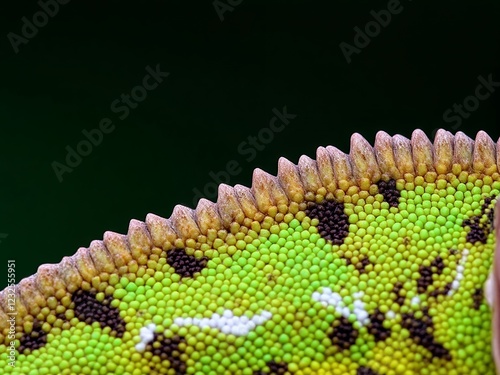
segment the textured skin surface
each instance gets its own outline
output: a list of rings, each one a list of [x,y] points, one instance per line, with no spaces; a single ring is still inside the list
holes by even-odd
[[[149,214],[145,223],[133,220],[126,236],[105,232],[103,241],[94,241],[57,265],[42,265],[36,274],[0,294],[0,366],[6,374],[350,374],[362,375],[423,374],[495,374],[491,344],[491,313],[482,290],[493,265],[494,237],[494,207],[500,192],[500,145],[481,131],[473,141],[462,133],[454,135],[440,129],[433,144],[417,129],[410,139],[378,132],[374,147],[355,133],[348,156],[332,146],[318,149],[315,161],[303,155],[297,165],[280,158],[277,177],[255,170],[252,188],[221,186],[217,204],[202,199],[195,211],[178,205],[168,220]],[[14,326],[9,324],[9,313],[17,313]],[[10,356],[11,341],[15,348],[15,362]]]

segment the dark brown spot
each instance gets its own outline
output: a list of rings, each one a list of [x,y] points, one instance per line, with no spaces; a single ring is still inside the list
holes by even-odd
[[[378,373],[371,369],[367,367],[363,367],[363,366],[357,369],[356,375],[379,375]]]
[[[451,289],[452,284],[451,283],[447,283],[442,289],[437,289],[433,291],[429,294],[429,296],[434,297],[436,297],[440,295],[447,295]]]
[[[493,232],[494,228],[494,207],[489,207],[494,197],[486,197],[481,208],[481,214],[472,217],[463,221],[462,226],[471,228],[466,237],[467,242],[474,244],[474,243],[479,242],[485,244],[487,240],[488,235]],[[483,216],[487,218],[482,221]]]
[[[443,260],[439,255],[432,261],[430,266],[420,266],[419,270],[420,276],[417,282],[418,293],[420,294],[425,293],[429,285],[433,284],[433,277],[432,279],[433,274],[441,274],[445,266]]]
[[[60,319],[64,321],[68,320],[67,319],[65,313],[58,313],[57,315],[56,313],[56,318]]]
[[[125,330],[125,323],[118,309],[111,306],[112,297],[108,296],[101,302],[96,299],[96,294],[89,291],[78,290],[71,297],[74,304],[74,312],[76,317],[80,320],[90,325],[95,322],[99,323],[101,327],[110,327],[117,337],[122,337]]]
[[[44,346],[47,342],[47,333],[42,330],[41,323],[35,319],[31,333],[24,333],[20,340],[20,344],[18,348],[19,353],[24,353],[26,354],[32,351],[40,348]]]
[[[365,273],[366,271],[366,267],[371,264],[371,263],[368,258],[365,257],[361,259],[361,262],[358,262],[356,266],[360,273]]]
[[[396,182],[393,178],[388,181],[379,181],[377,184],[379,192],[383,196],[384,200],[392,207],[397,207],[399,203],[400,191],[396,187]]]
[[[333,345],[338,347],[341,349],[349,349],[350,346],[354,344],[358,335],[358,331],[354,328],[352,323],[348,321],[345,317],[341,317],[341,318],[333,323],[333,331],[328,335]]]
[[[152,353],[154,356],[158,356],[162,362],[168,360],[171,369],[175,370],[175,375],[182,375],[186,374],[187,366],[181,358],[181,352],[179,349],[179,344],[185,342],[184,337],[176,335],[170,338],[167,338],[162,334],[155,333],[152,343],[151,343],[146,346],[146,350]],[[150,365],[151,370],[162,370],[164,365],[160,363]],[[162,367],[157,369],[156,366]],[[163,374],[165,372],[158,372]]]
[[[315,218],[319,220],[318,231],[321,237],[332,242],[333,244],[340,245],[348,235],[349,227],[348,217],[344,212],[344,204],[333,200],[326,200],[320,203],[309,202],[305,213],[311,218]]]
[[[368,326],[369,333],[374,336],[376,342],[383,341],[387,339],[391,335],[391,330],[383,326],[383,323],[385,318],[383,314],[378,308],[374,313],[370,315],[370,323]]]
[[[392,291],[395,295],[395,301],[398,305],[402,306],[403,305],[405,300],[405,296],[400,294],[403,289],[403,285],[401,282],[397,282],[394,286]]]
[[[444,347],[441,343],[436,342],[432,334],[433,328],[432,320],[427,311],[424,311],[424,315],[422,319],[416,319],[413,313],[403,314],[402,326],[409,331],[411,337],[416,344],[421,346],[428,350],[434,357],[443,358],[447,360],[451,360],[451,356],[449,350]]]
[[[287,373],[288,369],[288,365],[284,362],[277,362],[273,360],[272,360],[267,363],[267,365],[269,368],[268,372],[260,370],[261,371],[254,371],[254,375],[283,375]]]
[[[476,288],[473,295],[473,306],[475,310],[479,310],[479,309],[484,297],[482,288]]]
[[[193,277],[197,273],[201,271],[206,265],[208,258],[203,256],[201,259],[197,259],[194,255],[190,255],[186,253],[185,249],[176,248],[167,252],[167,263],[174,268],[176,273],[183,277]]]
[[[359,271],[360,274],[365,273],[367,272],[366,267],[371,264],[371,263],[367,257],[361,256],[359,260],[358,261],[353,263],[352,259],[350,258],[345,258],[347,266],[348,265],[354,264],[355,268]]]
[[[487,240],[487,237],[490,231],[486,228],[484,224],[480,222],[481,216],[474,216],[471,218],[463,221],[463,227],[467,226],[471,229],[467,234],[466,241],[473,244],[479,242],[485,244]]]

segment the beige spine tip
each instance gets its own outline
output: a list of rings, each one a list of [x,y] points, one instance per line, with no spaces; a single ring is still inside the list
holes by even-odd
[[[267,214],[270,208],[282,205],[288,205],[288,199],[276,177],[256,167],[253,174],[252,186],[251,190],[254,196],[260,211]]]
[[[496,146],[492,139],[487,133],[483,131],[479,131],[476,136],[474,144],[473,159],[472,163],[474,171],[485,174],[490,175],[495,172],[497,172]]]
[[[143,265],[147,264],[148,259],[151,253],[153,245],[153,241],[145,223],[137,220],[130,220],[129,227],[127,236],[130,250],[132,257],[136,260],[139,265]]]
[[[411,143],[413,158],[413,162],[416,174],[420,176],[424,176],[428,172],[435,171],[433,166],[434,162],[433,146],[429,139],[421,129],[417,129],[413,131],[411,139]]]
[[[254,196],[249,188],[245,186],[238,184],[234,186],[234,192],[238,200],[243,212],[245,216],[251,219],[259,220],[258,218],[262,217],[263,214],[258,209],[256,200]],[[242,218],[241,223],[242,223],[244,218]]]
[[[320,192],[321,189],[324,188],[321,180],[316,161],[313,159],[303,154],[299,159],[298,165],[297,166],[301,182],[303,186],[303,190],[312,194]],[[321,193],[326,195],[326,191]]]
[[[176,233],[173,229],[169,220],[154,214],[150,213],[146,216],[145,222],[151,237],[154,246],[165,250],[169,250],[175,241],[177,237]]]
[[[403,177],[403,173],[398,169],[398,164],[396,161],[395,152],[395,148],[394,144],[393,139],[389,134],[383,131],[379,131],[376,135],[374,144],[374,148],[375,154],[379,168],[383,178],[390,179],[390,178],[397,179]]]
[[[239,200],[236,185],[234,188],[228,185],[224,184],[220,184],[218,192],[217,209],[223,225],[224,227],[228,227],[232,222],[242,223],[249,209],[248,202],[244,201],[243,203]],[[250,206],[254,205],[252,203]]]
[[[354,133],[351,138],[351,142],[350,159],[352,163],[352,168],[354,177],[358,185],[362,190],[368,190],[371,184],[375,181],[380,180],[381,174],[377,161],[375,152],[372,146],[368,143],[369,142],[358,133]]]
[[[194,217],[194,213],[192,209],[181,205],[176,205],[173,210],[172,214],[169,219],[174,229],[178,235],[181,240],[193,239],[200,235],[200,231],[197,225]]]
[[[434,168],[438,174],[446,174],[452,172],[453,162],[454,140],[453,135],[449,132],[443,129],[439,129],[436,133],[434,140]]]
[[[454,164],[458,165],[462,171],[469,171],[472,167],[473,153],[474,145],[474,141],[462,132],[458,131],[455,135],[454,150],[454,159],[453,157]]]
[[[304,188],[300,176],[299,171],[296,166],[292,162],[285,158],[281,157],[278,161],[278,170],[277,174],[278,180],[290,200],[290,201],[300,203],[304,198],[305,193]]]
[[[207,235],[209,230],[213,230],[217,231],[223,229],[224,226],[216,204],[206,199],[202,198],[198,203],[195,212],[196,221],[201,234]]]

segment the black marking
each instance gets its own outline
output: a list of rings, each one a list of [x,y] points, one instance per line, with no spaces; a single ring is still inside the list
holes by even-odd
[[[269,368],[269,372],[263,371],[262,370],[258,371],[254,371],[253,375],[283,375],[287,373],[288,371],[288,364],[284,362],[277,362],[273,360],[272,360],[267,363],[267,365]]]
[[[439,255],[432,261],[430,266],[420,266],[419,270],[420,276],[417,282],[417,288],[419,294],[425,293],[429,285],[433,283],[432,277],[434,273],[440,275],[445,267],[443,260]]]
[[[361,259],[361,261],[356,264],[356,268],[358,269],[360,273],[365,273],[366,271],[366,267],[371,264],[371,263],[368,258],[365,257]]]
[[[371,369],[367,367],[363,367],[363,366],[357,369],[356,375],[379,375],[378,373]]]
[[[383,195],[385,201],[392,207],[397,207],[399,203],[400,191],[396,187],[396,181],[393,179],[386,181],[379,181],[377,184],[379,193]]]
[[[183,277],[193,277],[197,273],[207,266],[206,265],[208,258],[203,256],[201,259],[197,259],[194,255],[190,255],[186,253],[185,249],[176,248],[167,252],[167,263],[174,268],[176,273]]]
[[[57,315],[56,313],[56,318],[59,319],[61,319],[63,321],[67,321],[67,319],[65,313],[58,313]]]
[[[433,327],[433,323],[431,318],[428,314],[426,310],[424,310],[424,315],[422,319],[418,319],[414,317],[413,313],[403,314],[402,327],[408,330],[412,339],[413,339],[416,344],[421,346],[428,350],[434,357],[443,358],[447,360],[451,360],[451,356],[449,350],[444,347],[441,343],[436,342],[432,334]]]
[[[405,300],[405,296],[404,296],[400,294],[403,289],[403,285],[401,282],[397,282],[394,286],[392,291],[396,296],[395,301],[398,305],[402,306],[404,304]]]
[[[440,295],[446,295],[450,292],[452,285],[451,283],[447,283],[442,289],[437,289],[433,291],[429,294],[429,296],[434,297],[436,297]]]
[[[475,310],[479,310],[479,309],[484,297],[484,293],[482,288],[476,288],[473,295],[473,306]]]
[[[42,330],[41,323],[36,320],[35,319],[31,333],[24,333],[20,340],[20,344],[18,348],[18,352],[26,354],[32,351],[40,348],[44,346],[47,342],[47,333]]]
[[[488,235],[493,232],[494,228],[494,207],[489,207],[494,197],[486,197],[481,208],[481,214],[472,217],[463,221],[462,225],[465,227],[468,226],[470,230],[466,238],[467,242],[474,244],[474,243],[479,242],[485,244],[487,240]],[[486,222],[481,222],[482,216],[486,216]]]
[[[349,349],[350,346],[354,344],[358,336],[358,331],[354,328],[352,323],[348,321],[345,317],[341,317],[340,320],[335,321],[332,326],[334,330],[328,335],[333,345],[338,347],[343,350],[345,349]]]
[[[359,261],[355,263],[353,263],[351,258],[345,258],[346,262],[347,265],[354,264],[355,268],[359,271],[360,274],[367,272],[366,267],[371,264],[371,263],[368,258],[361,256]]]
[[[348,217],[344,212],[344,204],[333,200],[326,200],[320,203],[309,202],[308,207],[305,212],[309,217],[319,219],[318,230],[320,236],[330,241],[334,244],[339,245],[343,243],[344,239],[348,236],[349,226]]]
[[[125,331],[125,327],[126,323],[120,315],[119,309],[109,306],[112,300],[112,296],[108,296],[101,302],[96,299],[96,294],[89,291],[78,290],[71,297],[74,304],[74,312],[76,317],[81,321],[83,321],[89,325],[95,322],[99,323],[101,327],[110,327],[117,337],[122,337]]]
[[[162,362],[168,360],[170,364],[170,368],[174,370],[176,375],[182,375],[186,374],[187,366],[185,362],[181,358],[181,352],[178,345],[185,342],[185,338],[176,334],[171,338],[167,338],[162,334],[154,333],[153,343],[149,343],[146,347],[146,350],[150,352],[155,356],[158,356]],[[164,366],[159,363],[150,365],[151,370],[155,371],[155,367],[159,372]],[[156,368],[157,365],[161,368]],[[163,371],[158,373],[164,373]]]
[[[376,342],[383,341],[387,339],[391,334],[391,330],[383,326],[383,323],[385,318],[383,314],[378,308],[374,313],[370,315],[370,323],[368,327],[369,332],[374,336]]]
[[[488,235],[490,231],[480,222],[481,216],[474,216],[471,218],[463,221],[463,226],[469,226],[470,230],[466,238],[467,242],[472,243],[480,242],[484,244],[486,243]]]

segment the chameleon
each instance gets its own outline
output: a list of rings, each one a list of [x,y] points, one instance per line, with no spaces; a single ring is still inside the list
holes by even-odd
[[[0,292],[0,366],[2,373],[16,375],[185,374],[300,375],[304,374],[381,375],[495,374],[496,338],[495,292],[500,284],[495,268],[495,208],[500,192],[500,138],[496,143],[482,130],[473,138],[439,128],[432,142],[421,129],[414,130],[409,138],[378,131],[373,146],[360,134],[353,133],[348,154],[333,146],[317,147],[315,160],[303,154],[297,164],[280,157],[276,177],[258,168],[253,171],[252,187],[220,185],[216,202],[201,198],[195,209],[176,204],[169,219],[148,213],[144,222],[131,219],[127,235],[110,232],[55,264],[42,264],[35,274]]]

